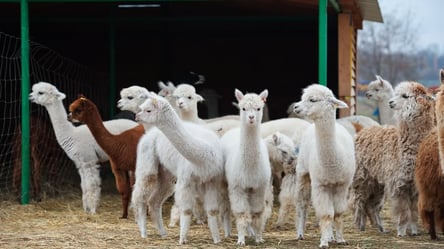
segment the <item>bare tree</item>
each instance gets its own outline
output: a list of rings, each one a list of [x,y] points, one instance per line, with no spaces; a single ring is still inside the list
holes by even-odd
[[[377,74],[382,76],[393,84],[395,84],[403,80],[417,80],[418,70],[417,64],[419,63],[418,57],[415,51],[417,44],[416,35],[417,37],[417,25],[415,21],[415,17],[409,13],[397,13],[397,15],[390,15],[384,16],[384,24],[364,22],[364,29],[358,32],[358,78],[359,82],[363,82],[375,79],[375,75]],[[397,17],[402,14],[402,18]]]

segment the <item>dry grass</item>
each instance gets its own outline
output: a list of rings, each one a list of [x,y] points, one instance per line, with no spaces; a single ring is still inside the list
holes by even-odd
[[[129,219],[119,219],[121,212],[121,205],[120,196],[112,191],[104,192],[101,201],[101,205],[97,215],[87,215],[82,210],[80,192],[77,190],[66,193],[60,197],[45,200],[39,203],[32,202],[27,205],[20,205],[12,201],[5,201],[0,204],[0,248],[44,248],[48,249],[59,248],[206,248],[236,248],[237,236],[225,239],[218,245],[213,245],[209,230],[205,225],[192,225],[189,235],[189,245],[178,246],[178,228],[168,228],[168,237],[162,240],[148,220],[148,239],[141,238],[131,212]],[[366,232],[360,232],[351,225],[351,217],[348,213],[345,224],[345,238],[349,241],[349,246],[332,245],[331,248],[400,248],[404,249],[415,248],[444,248],[444,243],[430,241],[429,236],[421,229],[421,236],[397,238],[391,221],[385,220],[386,227],[392,231],[386,234],[380,234],[370,227]],[[319,244],[319,232],[314,223],[314,217],[311,213],[306,231],[306,239],[302,241],[295,240],[295,232],[293,221],[281,230],[274,229],[273,224],[276,220],[277,207],[276,205],[274,215],[268,223],[264,236],[266,243],[256,246],[252,239],[248,239],[246,248],[317,248]],[[168,225],[170,201],[164,206],[164,222]]]

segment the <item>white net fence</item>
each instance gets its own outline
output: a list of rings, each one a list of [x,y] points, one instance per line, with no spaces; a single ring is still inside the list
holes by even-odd
[[[21,68],[20,39],[0,32],[0,200],[13,198],[20,199],[21,173]],[[31,166],[30,193],[31,200],[38,200],[56,195],[67,187],[75,187],[79,188],[80,180],[75,166],[67,157],[56,141],[52,126],[45,108],[30,102],[30,134]],[[93,99],[99,108],[107,105],[108,93],[99,92],[104,86],[103,81],[85,67],[38,43],[30,42],[30,85],[40,81],[48,82],[54,85],[67,96],[64,102],[65,108],[81,93]]]

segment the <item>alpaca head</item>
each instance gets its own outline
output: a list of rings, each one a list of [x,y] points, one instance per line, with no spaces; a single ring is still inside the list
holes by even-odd
[[[40,105],[46,106],[62,100],[66,97],[63,93],[59,92],[57,88],[49,83],[44,82],[40,82],[35,84],[32,86],[32,91],[29,95],[29,99],[33,102]]]
[[[164,115],[160,115],[166,112],[172,108],[168,101],[164,98],[155,94],[155,93],[150,92],[148,98],[139,106],[139,110],[136,114],[135,118],[137,122],[141,123],[150,124],[155,124],[163,121]]]
[[[176,88],[174,84],[172,82],[168,81],[166,85],[163,81],[159,81],[158,84],[160,91],[158,93],[159,96],[166,97],[172,96],[173,93]]]
[[[295,162],[297,161],[297,156],[298,150],[295,146],[293,141],[287,136],[278,132],[276,132],[264,138],[265,142],[270,155],[274,161],[277,161],[285,167],[286,166],[290,167],[295,166]]]
[[[237,100],[240,113],[240,117],[241,123],[243,123],[251,126],[255,126],[261,123],[263,115],[263,110],[266,100],[268,96],[268,90],[262,91],[259,95],[254,93],[248,93],[244,95],[239,89],[235,89],[235,96]]]
[[[294,105],[294,111],[297,115],[314,121],[319,119],[330,118],[335,118],[337,108],[348,108],[346,103],[336,98],[331,90],[328,88],[319,84],[312,84],[304,89],[302,95],[301,100]]]
[[[136,86],[131,86],[127,88],[123,88],[120,93],[121,99],[119,100],[117,105],[120,110],[124,111],[126,110],[135,113],[138,111],[139,107],[148,97],[148,91],[146,88],[138,86],[134,85]]]
[[[399,119],[406,120],[410,120],[425,112],[429,112],[433,108],[434,104],[434,99],[429,92],[426,87],[421,84],[417,82],[411,81],[405,81],[400,83],[395,87],[394,91],[394,95],[389,101],[389,105],[395,112],[395,116]]]
[[[175,97],[177,106],[181,112],[187,112],[191,110],[195,110],[197,107],[197,103],[202,101],[204,100],[202,96],[196,93],[195,88],[194,86],[187,84],[179,84],[173,93],[173,97]]]
[[[391,84],[378,75],[375,75],[377,79],[369,83],[368,88],[368,89],[365,94],[368,99],[372,99],[378,101],[388,100],[388,99],[392,97],[393,93],[393,88]]]
[[[94,103],[82,95],[78,95],[80,96],[69,105],[69,109],[68,120],[75,123],[80,122],[85,124],[90,116],[90,112],[93,110],[97,110],[97,108]]]

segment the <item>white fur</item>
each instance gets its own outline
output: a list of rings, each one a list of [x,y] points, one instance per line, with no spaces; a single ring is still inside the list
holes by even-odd
[[[343,237],[343,227],[342,214],[347,210],[347,193],[352,180],[355,169],[354,150],[353,138],[343,126],[336,123],[336,108],[348,108],[345,103],[335,98],[331,90],[324,86],[317,84],[313,84],[304,89],[301,101],[295,104],[295,112],[313,121],[309,128],[304,132],[301,140],[297,166],[297,182],[298,186],[297,201],[298,218],[297,233],[298,239],[303,239],[306,215],[311,190],[311,197],[319,223],[321,232],[320,247],[328,247],[329,242],[333,239],[332,226],[336,231],[336,242],[342,244],[347,243]]]
[[[120,110],[124,111],[126,110],[134,113],[137,113],[140,105],[148,98],[149,91],[146,88],[135,85],[134,85],[127,88],[123,88],[120,92],[120,98],[117,105]]]
[[[136,119],[144,125],[155,125],[141,139],[139,143],[136,170],[136,178],[132,198],[132,203],[135,210],[135,215],[142,237],[146,237],[146,200],[151,194],[151,188],[157,181],[158,167],[159,163],[166,168],[177,177],[175,196],[176,203],[180,208],[180,229],[179,244],[187,243],[187,237],[191,221],[192,210],[195,196],[201,193],[196,191],[202,191],[204,198],[204,206],[207,214],[208,225],[211,231],[214,243],[220,242],[217,220],[219,212],[218,202],[223,178],[223,153],[219,138],[215,133],[200,125],[182,121],[167,100],[152,93],[149,98],[140,106],[140,112],[136,114]]]
[[[264,139],[267,145],[267,147],[271,160],[282,165],[285,174],[282,180],[281,189],[279,193],[279,202],[280,204],[276,226],[278,228],[282,227],[288,219],[291,213],[295,212],[296,196],[296,171],[297,155],[300,147],[295,146],[293,140],[289,137],[279,132],[275,132]]]
[[[245,235],[249,226],[254,233],[256,243],[263,243],[262,235],[267,217],[265,210],[266,204],[266,196],[272,191],[271,182],[271,172],[268,153],[265,143],[262,139],[260,131],[264,104],[269,92],[265,90],[259,94],[250,93],[245,95],[236,88],[235,95],[239,104],[241,126],[237,128],[229,130],[221,139],[223,145],[226,158],[225,167],[226,180],[228,184],[228,190],[231,209],[235,217],[238,236],[237,245],[241,246],[245,245]]]
[[[337,122],[346,128],[349,133],[353,136],[354,136],[360,131],[356,129],[356,125],[360,125],[361,129],[364,128],[375,126],[380,126],[380,124],[376,121],[369,117],[361,115],[352,115],[350,116],[343,117],[337,119]]]
[[[380,75],[376,75],[376,80],[369,83],[368,88],[366,92],[366,96],[368,99],[375,100],[377,104],[379,112],[379,120],[381,124],[385,124],[394,125],[396,124],[396,120],[394,116],[394,112],[392,108],[389,107],[389,100],[393,97],[394,93],[392,85],[388,81],[384,80]]]
[[[61,92],[54,86],[49,83],[44,82],[40,82],[33,85],[29,98],[34,103],[44,106],[47,110],[53,126],[57,141],[68,156],[73,161],[77,168],[81,179],[81,183],[83,207],[87,213],[96,213],[100,199],[101,181],[99,171],[100,163],[108,161],[108,157],[97,143],[86,125],[75,127],[67,119],[67,113],[61,100],[65,99],[65,94]],[[105,127],[114,135],[138,125],[135,121],[124,119],[104,121]]]

